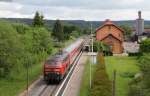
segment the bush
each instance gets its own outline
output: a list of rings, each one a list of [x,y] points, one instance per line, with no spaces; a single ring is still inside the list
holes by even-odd
[[[150,52],[150,38],[149,38],[145,40],[140,43],[140,52],[145,53]]]
[[[97,63],[96,67],[97,65],[96,70],[94,75],[94,79],[92,83],[91,96],[111,96],[111,80],[110,82],[107,72],[106,74],[105,63],[103,53],[98,53],[97,58]]]
[[[149,95],[144,95],[144,93],[141,87],[137,85],[130,85],[129,90],[128,96],[147,96]]]
[[[134,77],[136,73],[132,73],[126,72],[122,74],[119,75],[126,78],[134,78]]]
[[[139,52],[135,53],[128,53],[128,56],[141,56],[141,53]]]
[[[150,86],[149,88],[150,84],[150,40],[149,38],[145,40],[140,43],[140,53],[129,54],[129,56],[139,56],[138,58],[139,64],[138,64],[142,73],[142,78],[136,78],[136,79],[134,78],[131,83],[129,91],[129,96],[142,96],[140,95],[145,96],[150,96]]]
[[[130,85],[129,92],[129,96],[142,96],[140,95],[145,96],[150,96],[150,86],[149,88],[150,84],[150,61],[149,63],[150,59],[150,53],[144,53],[139,59],[139,64],[138,64],[142,73],[142,77],[138,78],[131,79],[133,80],[128,84],[130,84],[129,87]]]
[[[145,75],[149,73],[150,72],[149,68],[150,70],[150,61],[149,63],[150,59],[150,53],[146,54],[144,54],[144,55],[140,57],[139,62],[139,66],[141,70]]]
[[[93,50],[94,52],[98,52],[101,45],[102,51],[103,49],[104,56],[112,56],[114,54],[112,54],[110,46],[99,41],[95,41],[97,42],[94,42],[93,46]],[[101,50],[101,49],[100,48],[100,50]]]
[[[11,24],[13,25],[13,26],[19,34],[25,34],[25,32],[26,32],[31,28],[27,25],[18,23]]]

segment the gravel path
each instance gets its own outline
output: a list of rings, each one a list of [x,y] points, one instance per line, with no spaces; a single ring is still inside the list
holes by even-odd
[[[34,82],[33,81],[33,85],[32,83],[29,87],[28,93],[26,90],[17,96],[38,96],[38,95],[42,89],[46,86],[46,84],[43,80],[43,78],[41,75],[40,78]]]
[[[69,81],[64,93],[63,96],[78,96],[80,88],[80,84],[81,82],[84,69],[84,65],[87,59],[86,53],[83,53],[83,54],[79,60],[79,61],[70,79],[70,81]]]
[[[78,95],[80,88],[80,84],[82,77],[84,69],[84,65],[87,58],[86,52],[85,54],[84,52],[79,60],[77,65],[69,81],[63,96],[78,96]],[[30,85],[28,94],[26,91],[25,91],[18,95],[19,96],[39,96],[39,95],[43,90],[45,90],[43,94],[41,95],[40,96],[49,96],[49,92],[50,94],[52,90],[56,88],[56,85],[52,85],[46,86],[48,85],[44,82],[42,76],[37,80],[31,85]],[[47,86],[47,89],[46,87]]]

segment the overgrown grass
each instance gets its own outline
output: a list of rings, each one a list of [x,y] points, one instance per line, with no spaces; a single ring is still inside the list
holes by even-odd
[[[19,75],[21,76],[17,78],[20,80],[12,80],[0,79],[0,96],[16,96],[16,94],[19,94],[17,93],[22,91],[25,90],[27,82],[26,84],[26,72],[25,74],[26,70],[24,69],[22,69],[23,73],[21,73],[25,75]],[[35,65],[30,68],[29,69],[29,82],[30,84],[39,77],[40,73],[41,74],[42,71],[41,67],[42,69],[42,64],[37,64]]]
[[[79,96],[89,96],[90,92],[90,84],[89,86],[90,82],[90,76],[89,78],[90,74],[90,65],[91,63],[89,57],[88,60],[86,62],[84,71],[81,83],[80,91]],[[94,64],[92,64],[92,73],[94,73],[96,68],[96,65]],[[93,76],[93,75],[92,74],[92,76]]]
[[[110,79],[112,80],[113,70],[116,70],[117,71],[116,84],[116,92],[117,96],[127,96],[128,90],[128,84],[129,80],[131,80],[134,75],[138,72],[139,72],[139,69],[137,65],[136,66],[137,62],[136,57],[106,57],[105,60],[106,64],[106,68]]]

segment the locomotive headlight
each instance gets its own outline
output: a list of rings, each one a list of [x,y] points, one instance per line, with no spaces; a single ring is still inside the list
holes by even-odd
[[[48,68],[50,66],[47,64],[46,63],[44,67]]]
[[[53,69],[53,71],[60,71],[60,69]]]

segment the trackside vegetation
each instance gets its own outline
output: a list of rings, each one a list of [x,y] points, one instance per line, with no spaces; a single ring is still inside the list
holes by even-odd
[[[52,53],[53,46],[51,38],[51,32],[50,32],[43,27],[32,27],[22,24],[16,24],[4,21],[1,21],[0,24],[0,86],[1,84],[0,91],[0,96],[15,96],[17,93],[25,88],[26,78],[26,70],[28,67],[29,71],[29,79],[30,83],[37,78],[42,71],[42,66],[41,62],[45,59],[46,59],[48,55]],[[8,90],[9,90],[9,92],[5,92]]]
[[[104,57],[103,52],[100,52],[99,50],[97,57],[96,71],[95,71],[92,83],[92,87],[90,92],[91,96],[111,96],[111,86],[112,88],[111,84],[111,81],[110,81],[106,70]]]
[[[95,72],[96,66],[94,63],[93,65],[89,58],[88,59],[85,64],[85,69],[84,70],[82,79],[80,89],[79,96],[90,96],[90,64],[92,64],[91,68],[92,70],[92,78],[94,74]],[[94,79],[92,79],[92,80],[93,80]]]
[[[25,65],[31,66],[40,62],[41,62],[41,59],[43,59],[44,55],[50,54],[52,51],[52,45],[50,32],[49,32],[44,28],[32,28],[28,26],[20,25],[18,26],[22,26],[23,29],[19,30],[17,29],[18,25],[19,24],[11,24],[8,22],[0,22],[0,61],[1,62],[0,69],[0,77],[12,79],[16,79],[15,78],[14,76],[11,76],[11,74],[16,73],[19,75],[19,73],[23,70],[20,68],[23,68],[27,66]],[[16,74],[16,78],[18,77]]]
[[[63,24],[59,23],[61,29],[57,30],[53,28],[48,28],[44,21],[44,16],[36,12],[31,26],[29,25],[18,23],[14,23],[7,21],[0,21],[0,96],[14,96],[26,89],[27,83],[27,69],[28,71],[28,76],[29,84],[30,84],[39,77],[42,73],[43,63],[49,56],[54,54],[64,47],[68,45],[74,41],[74,38],[77,38],[82,31],[78,32],[78,27],[65,25],[66,27],[63,26]],[[67,34],[68,30],[66,33],[67,28],[71,28],[71,32]],[[57,40],[62,42],[58,43],[58,47],[55,41],[55,39],[59,39]],[[60,31],[64,33],[63,37],[59,37],[60,35]],[[55,31],[51,30],[53,29],[57,31]],[[54,24],[57,24],[57,20],[56,23]],[[73,32],[75,31],[76,33]],[[56,32],[58,33],[53,33]],[[53,35],[56,34],[58,35]]]

